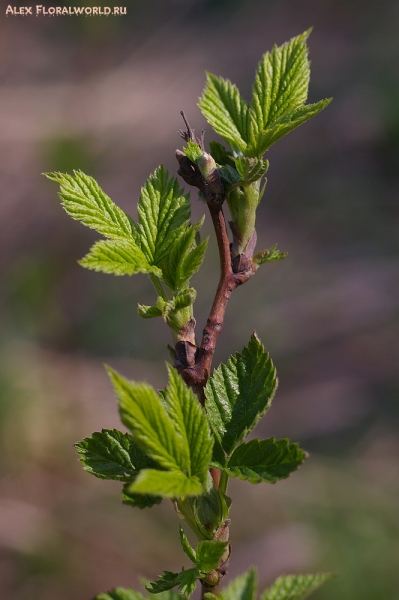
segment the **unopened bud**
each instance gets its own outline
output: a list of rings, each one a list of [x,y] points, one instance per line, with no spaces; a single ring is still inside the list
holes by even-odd
[[[197,163],[199,169],[205,181],[209,186],[212,192],[217,195],[223,194],[224,189],[218,169],[215,161],[211,155],[205,152],[203,152],[201,156],[198,158]]]

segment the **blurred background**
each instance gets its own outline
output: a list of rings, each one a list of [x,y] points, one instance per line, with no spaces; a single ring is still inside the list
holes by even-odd
[[[85,600],[116,585],[139,585],[140,577],[155,578],[163,569],[178,570],[185,563],[177,536],[178,521],[169,502],[144,512],[120,504],[120,483],[98,481],[81,470],[72,444],[99,429],[119,427],[116,403],[102,366],[105,361],[128,377],[147,380],[155,386],[165,385],[168,332],[160,321],[138,319],[136,303],[152,304],[155,296],[145,276],[118,278],[86,271],[76,264],[98,236],[70,219],[60,208],[55,185],[40,175],[43,171],[81,169],[95,177],[111,198],[134,217],[141,185],[161,162],[174,173],[182,108],[195,128],[207,128],[206,140],[214,139],[196,105],[208,70],[233,80],[249,100],[256,63],[265,51],[314,26],[309,42],[312,71],[310,102],[334,95],[334,102],[321,114],[269,150],[269,182],[258,216],[259,251],[276,243],[289,255],[284,261],[263,266],[252,280],[233,294],[214,364],[243,348],[255,328],[276,363],[281,382],[272,408],[255,433],[260,436],[288,436],[310,452],[309,461],[289,479],[272,486],[233,481],[231,579],[256,563],[261,591],[283,572],[333,571],[340,575],[313,596],[317,600],[397,600],[399,581],[399,384],[398,369],[399,347],[399,205],[399,3],[390,1],[330,0],[125,0],[126,17],[5,17],[5,1],[0,13],[0,276],[0,597],[18,600]],[[193,280],[199,294],[194,310],[200,328],[206,319],[218,277],[217,251],[212,240],[204,268]],[[197,219],[207,210],[193,192],[193,213]],[[83,6],[124,4],[96,1]],[[79,0],[61,4],[79,6]]]

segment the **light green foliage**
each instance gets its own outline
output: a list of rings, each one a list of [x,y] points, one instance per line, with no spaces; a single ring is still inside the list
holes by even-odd
[[[84,470],[97,477],[123,482],[122,502],[141,509],[154,506],[166,498],[172,499],[177,513],[190,527],[198,539],[196,549],[191,546],[185,533],[180,526],[180,544],[193,566],[178,573],[167,571],[147,586],[148,597],[132,589],[118,588],[97,596],[94,600],[148,600],[156,594],[158,600],[179,600],[192,594],[199,578],[209,591],[203,600],[256,600],[257,573],[253,567],[215,595],[220,576],[230,554],[229,536],[231,499],[227,495],[228,477],[236,477],[254,484],[262,482],[274,483],[289,476],[306,459],[306,453],[287,438],[244,441],[269,409],[277,386],[276,369],[255,332],[241,353],[234,354],[210,376],[211,344],[196,348],[192,306],[197,295],[189,282],[204,260],[208,239],[200,243],[199,232],[204,220],[191,225],[189,197],[161,165],[147,180],[140,192],[137,224],[108,197],[93,178],[77,170],[73,175],[50,173],[46,176],[60,185],[60,197],[65,211],[74,219],[95,230],[105,238],[95,243],[79,265],[92,270],[119,275],[148,274],[157,292],[157,301],[151,306],[139,304],[138,311],[143,318],[162,317],[172,331],[175,343],[176,362],[182,374],[168,364],[168,385],[158,393],[149,383],[130,381],[106,367],[119,402],[120,418],[131,433],[103,429],[75,445]],[[244,101],[236,85],[209,72],[199,106],[206,119],[229,147],[211,141],[209,155],[201,142],[188,141],[183,153],[197,167],[190,173],[191,164],[178,153],[181,173],[186,182],[204,190],[213,215],[226,199],[232,219],[231,265],[222,264],[222,282],[238,283],[237,273],[253,274],[261,264],[282,259],[287,255],[273,246],[254,255],[256,209],[264,192],[269,164],[262,156],[275,142],[324,109],[331,100],[306,105],[310,72],[306,42],[309,30],[264,55],[257,68],[250,102]],[[331,574],[282,576],[262,595],[260,600],[301,600],[330,578]],[[219,212],[217,230],[219,247],[228,251],[224,220]],[[216,297],[212,310],[214,316],[227,298]],[[188,388],[182,377],[194,387]],[[215,338],[216,328],[209,336]]]
[[[315,104],[305,106],[308,93],[309,77],[310,72],[306,42],[310,30],[279,47],[275,46],[271,53],[267,52],[260,61],[256,74],[251,103],[247,103],[241,96],[237,87],[228,81],[208,73],[206,86],[199,103],[200,109],[212,127],[229,145],[232,151],[245,156],[261,158],[265,151],[279,139],[315,115],[328,105],[331,100],[323,100]]]
[[[162,277],[162,272],[158,267],[149,264],[140,248],[131,241],[113,241],[99,241],[94,244],[88,254],[82,259],[78,261],[81,266],[88,269],[116,275],[133,275],[140,272],[142,273],[153,274],[158,277]]]
[[[193,226],[189,226],[184,230],[180,234],[175,241],[170,252],[162,265],[163,273],[163,278],[167,286],[175,292],[179,292],[188,287],[191,277],[199,268],[203,262],[208,242],[208,238],[201,243],[197,245],[196,235],[204,220],[204,217],[200,222]]]
[[[133,222],[105,193],[94,179],[80,171],[74,171],[74,176],[60,173],[51,173],[45,174],[48,178],[60,184],[60,196],[63,207],[69,216],[96,231],[108,239],[123,239],[137,243],[137,233]]]
[[[128,492],[173,497],[201,494],[206,489],[208,480],[208,468],[211,458],[213,442],[205,413],[194,394],[185,384],[174,369],[169,368],[169,383],[162,397],[148,384],[129,381],[108,368],[109,374],[119,401],[119,406],[122,422],[130,429],[137,445],[167,471],[159,471],[152,469],[142,470]]]
[[[306,458],[306,453],[302,450],[294,443],[290,443],[288,439],[281,439],[276,441],[273,437],[265,440],[254,439],[247,443],[243,443],[239,445],[228,460],[224,468],[231,477],[238,477],[243,480],[247,480],[254,484],[262,482],[274,483],[287,477],[301,465]]]
[[[198,243],[198,232],[204,219],[195,225],[189,225],[190,211],[189,196],[184,193],[175,177],[171,177],[161,165],[149,178],[141,190],[138,206],[138,224],[116,206],[93,179],[80,171],[75,171],[73,176],[60,173],[49,173],[46,177],[60,184],[62,204],[67,213],[75,219],[92,228],[107,238],[95,243],[87,255],[79,261],[80,265],[91,270],[119,275],[149,274],[159,296],[158,301],[164,304],[159,308],[139,306],[139,314],[145,318],[162,316],[176,334],[192,315],[192,307],[196,294],[193,290],[187,295],[190,279],[203,262],[208,240]],[[173,297],[167,298],[163,284],[169,287]]]
[[[262,594],[260,600],[302,600],[328,580],[334,577],[334,575],[329,573],[325,574],[293,575],[280,576],[271,587]]]
[[[226,588],[222,589],[220,596],[221,600],[255,600],[257,587],[257,574],[255,568],[250,568],[247,572],[233,580]]]
[[[206,385],[205,391],[208,416],[215,436],[218,440],[226,454],[230,456],[239,443],[242,442],[268,410],[277,386],[276,372],[272,362],[259,339],[254,332],[247,347],[242,352],[230,357],[227,364],[222,364],[216,369]]]
[[[180,187],[176,178],[170,177],[167,171],[161,165],[149,178],[141,191],[138,207],[138,213],[139,219],[137,228],[140,238],[141,248],[150,264],[159,266],[166,257],[174,240],[179,236],[190,216],[190,209],[189,198]]]
[[[250,116],[248,104],[241,97],[238,88],[229,81],[207,72],[207,83],[203,94],[199,102],[199,106],[203,114],[209,123],[213,128],[230,146],[235,151],[244,152],[249,141],[250,123]]]

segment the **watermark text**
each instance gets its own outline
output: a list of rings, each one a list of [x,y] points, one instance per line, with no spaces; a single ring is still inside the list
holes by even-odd
[[[17,6],[8,5],[5,12],[6,16],[88,16],[112,16],[127,15],[127,7],[104,7],[86,6],[88,7],[54,6],[46,7],[42,5],[22,6]]]

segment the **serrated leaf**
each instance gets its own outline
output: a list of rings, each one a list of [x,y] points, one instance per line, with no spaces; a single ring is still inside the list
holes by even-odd
[[[128,488],[128,493],[139,494],[143,494],[156,495],[168,498],[184,497],[189,496],[197,496],[203,494],[203,489],[200,479],[196,476],[186,476],[182,471],[162,471],[150,469],[143,469],[139,474],[135,480]]]
[[[180,232],[180,228],[190,219],[190,206],[188,198],[175,177],[170,177],[168,173],[161,165],[149,178],[141,191],[138,207],[139,222],[137,228],[140,238],[141,248],[149,263],[158,267],[167,255],[171,245]]]
[[[191,389],[187,387],[176,371],[169,366],[169,382],[161,397],[149,384],[129,381],[107,367],[109,374],[119,401],[119,407],[122,421],[131,431],[137,444],[147,454],[155,460],[158,465],[172,472],[168,473],[143,469],[129,490],[130,493],[139,493],[165,496],[169,497],[201,494],[208,485],[208,468],[212,453],[213,440],[205,413]]]
[[[200,222],[195,225],[190,225],[177,236],[173,242],[167,257],[162,266],[163,278],[167,286],[175,293],[184,290],[189,284],[190,279],[194,273],[198,270],[203,261],[207,246],[208,238],[198,245],[196,242],[196,235],[204,220],[204,217]]]
[[[247,347],[242,352],[230,357],[227,364],[221,364],[215,371],[208,381],[205,390],[207,414],[214,433],[226,453],[230,455],[239,443],[243,441],[248,434],[269,409],[277,386],[276,372],[272,362],[259,339],[254,332]]]
[[[131,588],[126,588],[118,587],[105,593],[102,593],[96,596],[93,600],[146,600],[146,598],[140,593]]]
[[[132,436],[127,433],[123,433],[115,429],[111,430],[104,429],[100,432],[96,432],[76,444],[75,444],[80,460],[83,465],[84,470],[94,475],[99,478],[123,481],[131,481],[138,473],[141,469],[150,467],[154,468],[156,464],[140,450],[134,442]]]
[[[158,578],[155,582],[151,582],[145,587],[151,594],[155,594],[167,591],[178,585],[179,581],[179,577],[180,573],[176,573],[168,571],[164,571]]]
[[[57,172],[44,174],[50,179],[60,184],[61,190],[59,194],[64,209],[72,218],[93,229],[110,239],[125,239],[137,242],[137,233],[133,222],[105,193],[94,179],[80,171],[74,171],[74,176]]]
[[[129,488],[131,484],[130,482],[124,485],[122,493],[122,501],[123,503],[140,509],[149,508],[153,506],[162,502],[162,496],[155,496],[148,494],[137,494],[129,492]]]
[[[189,569],[185,571],[184,567],[180,573],[176,573],[165,571],[155,582],[151,582],[146,588],[151,594],[155,594],[169,590],[179,585],[179,589],[184,596],[189,597],[194,592],[199,575],[199,571],[197,567]]]
[[[129,381],[108,367],[106,368],[119,401],[119,409],[122,421],[127,428],[131,431],[137,444],[161,466],[168,469],[180,471],[188,468],[188,452],[181,437],[176,431],[173,423],[155,390],[149,384]]]
[[[260,600],[302,600],[328,580],[334,577],[334,575],[329,573],[323,574],[289,575],[279,577],[271,587],[262,594]]]
[[[267,129],[281,117],[304,104],[307,98],[310,73],[306,41],[310,33],[310,30],[284,43],[281,47],[274,46],[273,51],[264,55],[259,63],[253,88],[253,94],[251,107],[255,114],[257,127],[260,132]]]
[[[179,534],[182,547],[184,552],[189,559],[195,564],[196,564],[196,551],[192,548],[182,527],[180,526],[179,530]]]
[[[229,542],[225,542],[214,540],[204,540],[199,543],[196,552],[196,563],[198,567],[202,572],[207,573],[220,566],[220,562],[225,552]]]
[[[331,98],[322,100],[315,104],[311,104],[300,107],[291,112],[284,114],[269,127],[258,133],[256,140],[249,145],[247,152],[247,156],[260,156],[270,148],[275,142],[295,129],[323,110],[332,100]]]
[[[255,600],[257,587],[257,576],[255,568],[250,568],[247,572],[233,580],[226,588],[223,588],[219,596],[222,600]]]
[[[231,147],[234,150],[244,151],[249,140],[249,127],[250,122],[248,105],[241,97],[237,87],[229,81],[207,72],[207,79],[205,88],[198,105],[202,113],[213,128]]]
[[[151,306],[145,305],[140,305],[139,303],[138,308],[138,314],[143,318],[151,318],[160,317],[164,314],[163,313],[162,309],[156,304]]]
[[[141,249],[132,241],[119,240],[105,241],[102,240],[94,244],[88,254],[78,262],[82,267],[99,272],[110,273],[117,275],[133,275],[140,272],[142,273],[153,274],[159,277],[162,276],[162,271],[158,268],[149,264]]]
[[[167,364],[169,375],[169,380],[164,399],[169,415],[174,423],[176,430],[182,438],[188,450],[189,460],[187,469],[189,475],[194,475],[198,477],[204,487],[207,485],[208,467],[212,456],[213,442],[213,437],[210,430],[207,417],[203,408],[191,388],[188,388],[176,370]]]
[[[183,151],[186,156],[195,164],[196,164],[198,159],[202,156],[203,152],[201,148],[198,143],[191,141],[187,142],[187,146],[183,148]]]
[[[287,256],[287,252],[280,252],[277,248],[277,243],[269,249],[264,250],[260,252],[254,256],[253,261],[255,264],[260,265],[269,262],[281,260]]]
[[[235,159],[235,165],[237,171],[244,183],[248,185],[253,182],[257,181],[262,178],[267,171],[269,166],[269,162],[267,160],[263,160],[259,158],[254,158],[241,156]]]
[[[157,600],[182,600],[183,596],[181,595],[176,591],[170,590],[165,590],[167,591],[156,593]],[[152,594],[147,590],[149,598],[155,599],[154,598],[155,594]]]
[[[238,477],[256,484],[262,482],[274,483],[282,479],[286,478],[302,464],[307,455],[296,443],[292,443],[286,438],[275,441],[274,437],[264,440],[254,439],[247,443],[243,443],[236,448],[229,460],[226,469],[229,475],[233,477]]]

